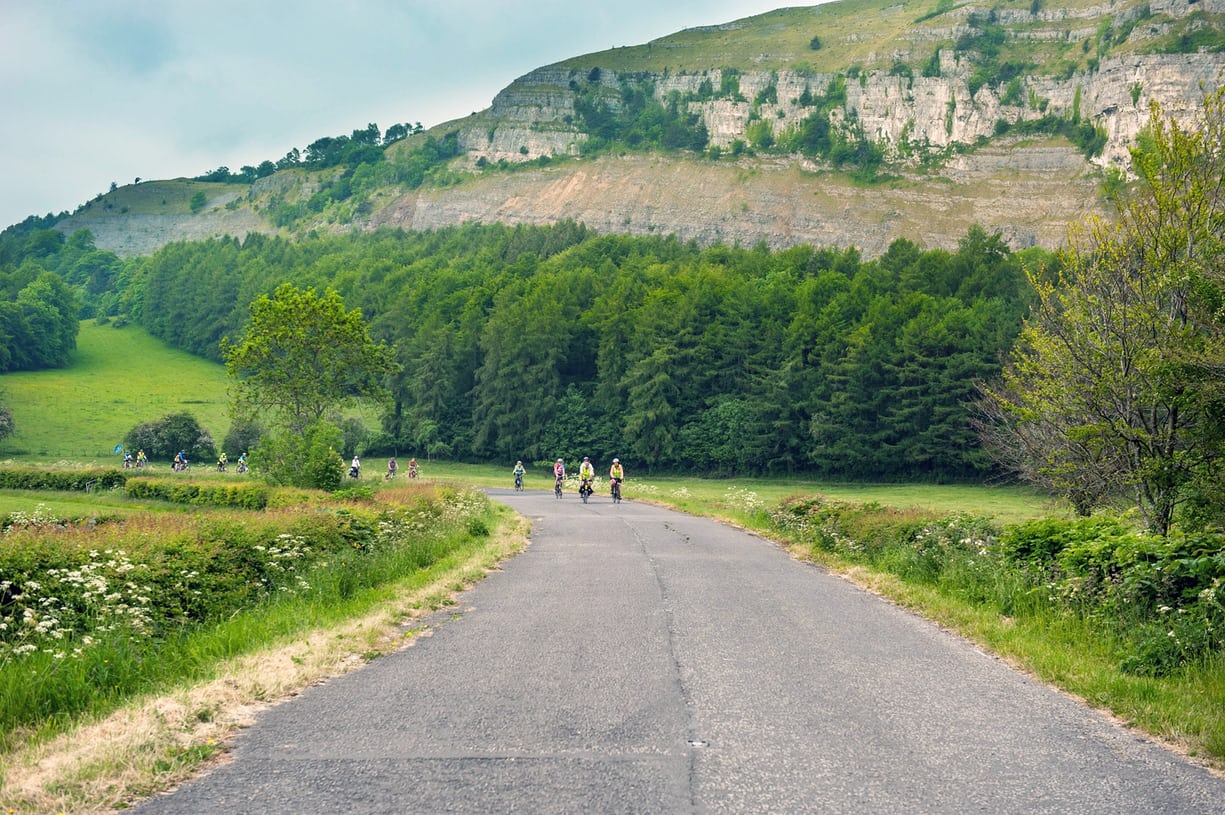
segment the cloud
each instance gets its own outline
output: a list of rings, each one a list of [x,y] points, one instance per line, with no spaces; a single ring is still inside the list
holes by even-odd
[[[719,23],[771,10],[776,4],[749,0],[677,0],[667,3],[626,0],[615,5],[549,0],[515,3],[487,0],[352,0],[343,4],[313,0],[251,2],[179,0],[65,0],[53,3],[0,1],[0,226],[16,223],[28,215],[71,210],[118,182],[197,175],[221,165],[233,168],[276,159],[323,136],[345,134],[368,124],[423,123],[427,127],[486,108],[499,90],[534,68],[585,53],[644,42],[687,27]]]

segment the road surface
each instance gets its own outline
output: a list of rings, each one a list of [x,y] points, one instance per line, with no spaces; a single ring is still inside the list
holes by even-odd
[[[810,565],[800,564],[772,543],[716,523],[630,501],[615,506],[604,495],[583,506],[573,494],[492,492],[534,522],[529,548],[461,597],[459,611],[436,614],[433,636],[270,709],[237,738],[231,763],[135,809],[142,815],[404,813],[1074,813],[1225,813],[1225,781],[1125,729],[936,627]]]

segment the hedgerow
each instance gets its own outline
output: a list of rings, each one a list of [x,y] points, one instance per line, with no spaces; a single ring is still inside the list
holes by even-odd
[[[265,508],[269,503],[270,488],[266,485],[254,482],[236,483],[216,483],[173,479],[129,478],[126,484],[126,494],[131,498],[163,500],[174,503],[228,507],[256,510]]]
[[[901,511],[872,504],[852,505],[815,498],[794,499],[763,515],[774,533],[811,550],[893,574],[908,582],[933,586],[942,592],[1008,616],[1079,615],[1113,645],[1120,670],[1138,675],[1166,675],[1198,660],[1225,655],[1225,534],[1219,532],[1157,536],[1136,530],[1120,519],[1105,517],[1072,520],[1046,519],[1002,527],[987,519],[968,516],[938,517],[916,511]]]
[[[272,603],[302,603],[305,610],[343,601],[368,589],[432,566],[478,535],[491,508],[483,495],[423,485],[403,492],[398,502],[308,504],[257,513],[224,509],[201,517],[182,514],[149,515],[101,522],[73,522],[53,516],[42,507],[30,514],[14,513],[0,537],[0,746],[9,729],[93,709],[171,678],[207,669],[202,656],[177,643]]]
[[[0,489],[84,491],[92,489],[110,489],[123,486],[127,479],[127,473],[120,469],[110,468],[64,469],[48,469],[17,467],[0,467]]]

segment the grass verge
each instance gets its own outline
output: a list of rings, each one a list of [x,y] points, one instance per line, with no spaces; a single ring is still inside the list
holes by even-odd
[[[168,680],[166,689],[148,694],[109,713],[29,734],[0,761],[0,811],[93,815],[125,808],[138,800],[179,784],[224,752],[226,742],[236,730],[250,724],[258,710],[293,695],[309,685],[346,672],[378,656],[408,646],[430,630],[413,626],[428,612],[454,603],[455,594],[470,586],[526,545],[526,523],[500,507],[491,535],[479,537],[425,569],[330,604],[320,602],[308,609],[281,603],[240,616],[203,634],[186,650],[207,669],[188,671],[188,679]]]

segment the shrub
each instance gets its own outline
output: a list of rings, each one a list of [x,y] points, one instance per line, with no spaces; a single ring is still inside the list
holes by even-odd
[[[183,450],[190,460],[210,460],[216,455],[215,445],[211,436],[188,411],[166,415],[153,422],[139,424],[130,430],[124,439],[125,447],[135,450],[144,450],[148,457],[170,459]]]
[[[124,471],[112,468],[97,468],[62,470],[16,467],[0,467],[0,489],[83,491],[98,489],[111,489],[123,486],[128,476]]]
[[[252,454],[252,467],[265,475],[272,484],[302,487],[332,491],[340,487],[344,477],[344,462],[337,451],[343,446],[343,435],[341,429],[325,420],[309,425],[301,434],[285,431],[266,435]]]
[[[263,434],[263,428],[257,420],[251,419],[240,419],[233,422],[225,438],[222,446],[225,451],[232,456],[236,456],[243,452],[248,452],[257,447],[260,439]]]
[[[846,505],[817,498],[796,498],[768,513],[771,526],[786,538],[849,561],[894,574],[908,582],[935,586],[941,592],[1008,615],[1078,616],[1112,645],[1121,670],[1142,675],[1162,675],[1225,652],[1225,532],[1176,533],[1163,538],[1136,531],[1120,519],[1107,517],[1074,520],[1044,519],[1020,523],[999,531],[987,520],[957,516],[942,518],[870,505]]]
[[[264,509],[268,505],[270,489],[267,485],[255,483],[227,483],[193,482],[174,479],[129,478],[126,487],[127,496],[134,498],[162,500],[175,503],[229,507],[256,510]]]

